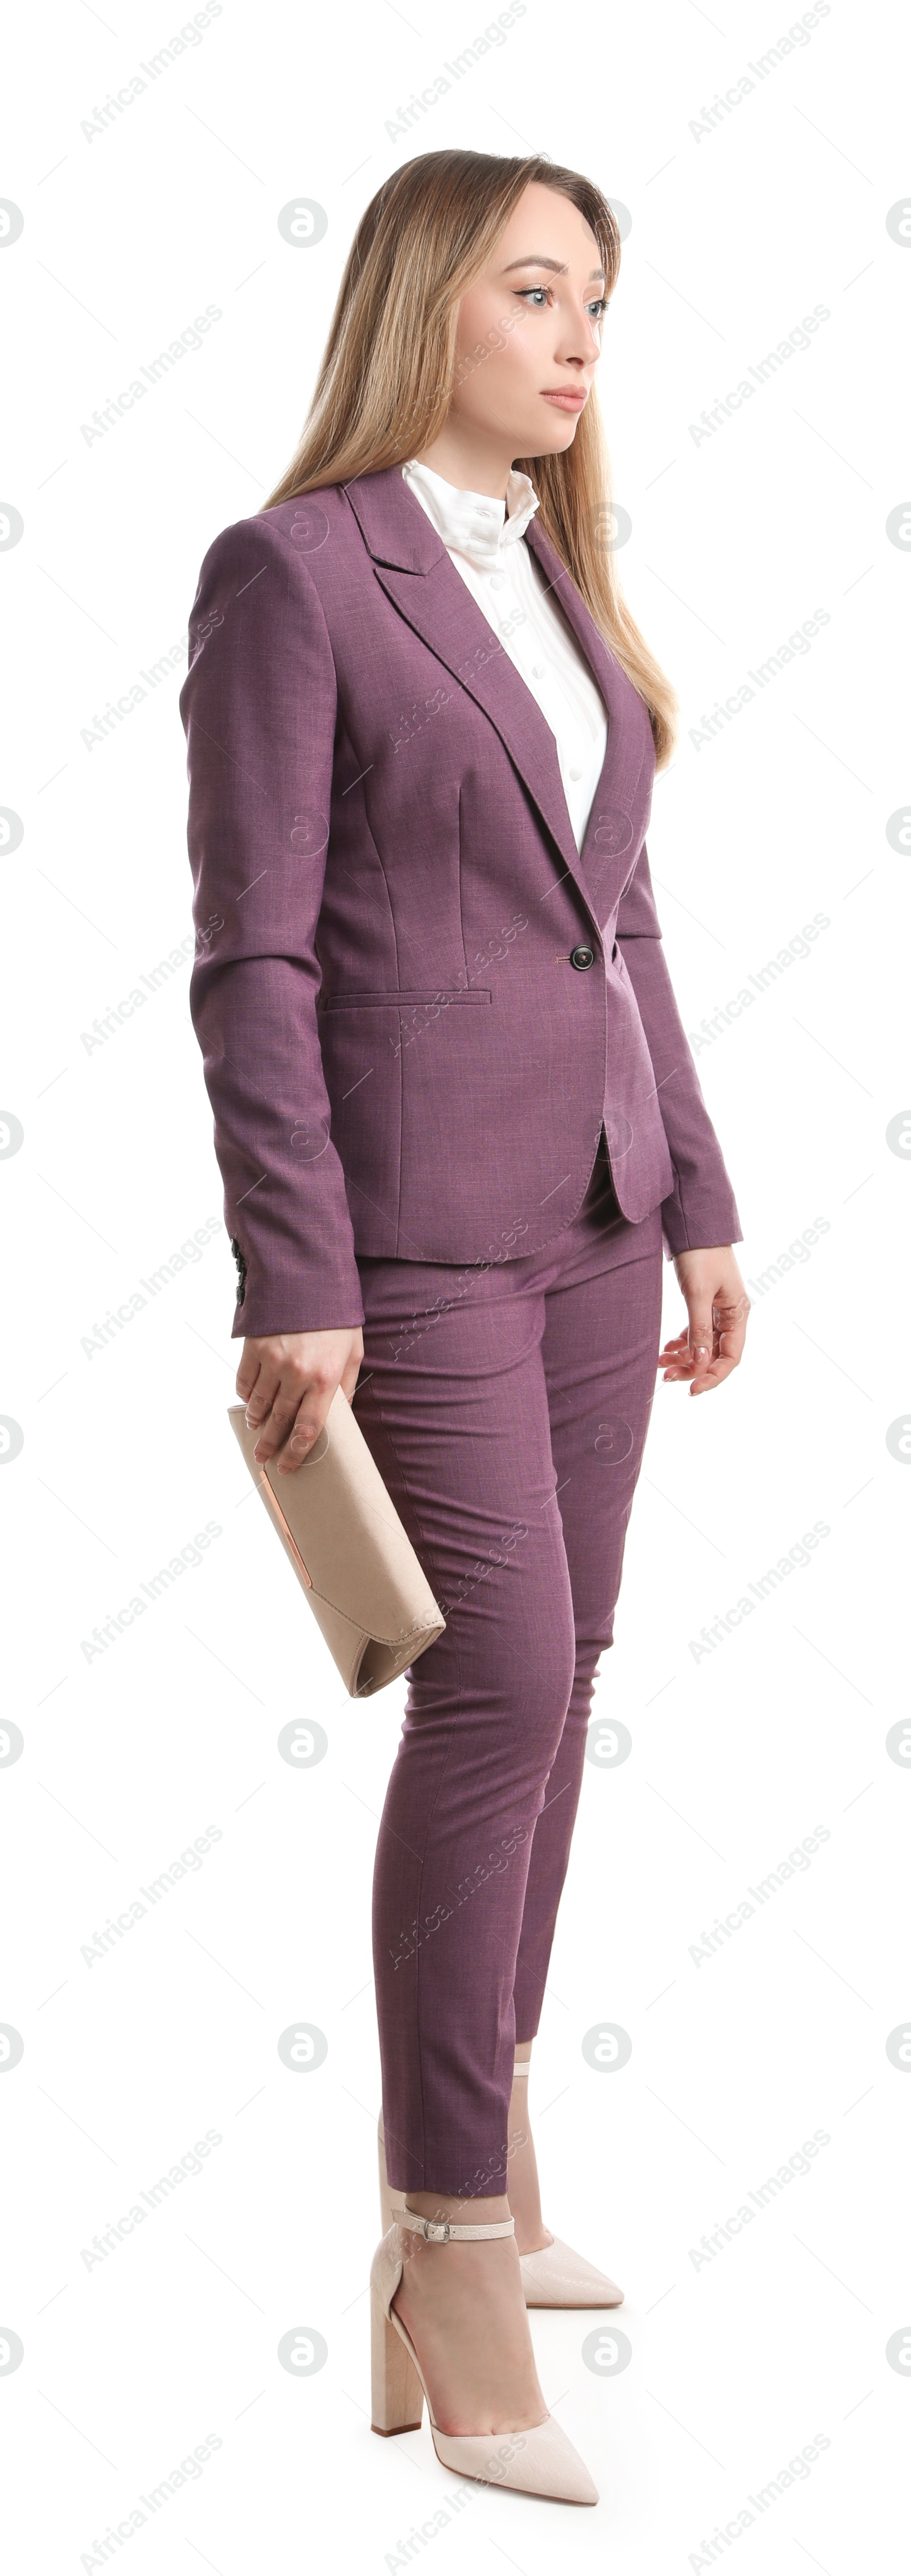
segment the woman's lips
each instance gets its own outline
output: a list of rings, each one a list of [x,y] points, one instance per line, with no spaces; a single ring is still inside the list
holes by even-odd
[[[549,389],[543,391],[542,397],[556,407],[568,412],[580,412],[587,398],[587,391],[564,389]]]

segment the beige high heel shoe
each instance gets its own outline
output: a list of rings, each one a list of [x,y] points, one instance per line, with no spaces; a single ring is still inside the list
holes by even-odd
[[[567,2503],[596,2504],[599,2494],[581,2458],[553,2418],[549,2415],[537,2426],[511,2432],[456,2436],[445,2435],[436,2425],[417,2353],[392,2303],[403,2273],[403,2236],[408,2229],[421,2233],[428,2242],[471,2241],[513,2235],[513,2219],[477,2227],[421,2218],[404,2207],[397,2209],[393,2224],[377,2248],[370,2274],[371,2328],[372,2430],[383,2436],[419,2428],[425,2395],[436,2457],[447,2470],[492,2485]]]
[[[590,2262],[559,2239],[554,2238],[550,2245],[520,2256],[526,2304],[529,2308],[576,2309],[616,2307],[623,2303],[624,2293],[609,2277],[600,2273]],[[514,2061],[513,2081],[529,2079],[530,2059]]]
[[[599,2309],[622,2305],[625,2294],[615,2283],[562,2241],[555,2238],[550,2246],[519,2256],[526,2306],[530,2308],[573,2309]],[[393,2224],[393,2193],[387,2179],[382,2111],[378,2121],[378,2161],[381,2220],[384,2236]],[[515,2075],[527,2074],[528,2061],[517,2061]]]

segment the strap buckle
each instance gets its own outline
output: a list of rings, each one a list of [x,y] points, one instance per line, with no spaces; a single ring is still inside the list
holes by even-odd
[[[452,2233],[449,2221],[435,2221],[425,2218],[422,2224],[422,2230],[425,2241],[444,2242],[450,2240]]]

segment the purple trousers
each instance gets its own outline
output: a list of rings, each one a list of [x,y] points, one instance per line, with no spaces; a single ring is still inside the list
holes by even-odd
[[[503,2193],[514,2046],[535,2036],[578,1801],[595,1667],[611,1639],[627,1528],[655,1388],[661,1305],[661,1214],[632,1225],[618,1211],[603,1148],[581,1213],[544,1251],[479,1268],[360,1256],[366,1323],[354,1411],[447,1621],[444,1633],[409,1669],[406,1716],[379,1829],[374,1888],[374,1953],[388,2175],[395,2189],[471,2197]]]

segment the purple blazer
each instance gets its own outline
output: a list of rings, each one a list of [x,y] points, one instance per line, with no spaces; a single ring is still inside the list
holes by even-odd
[[[635,1222],[659,1205],[671,1251],[740,1240],[738,1212],[671,989],[644,847],[655,762],[648,712],[613,657],[552,545],[533,519],[526,533],[608,706],[608,749],[580,855],[569,819],[554,739],[537,705],[396,467],[241,520],[217,537],[205,558],[190,622],[190,668],[179,699],[187,736],[196,955],[189,1000],[203,1055],[239,1281],[235,1334],[353,1327],[364,1319],[355,1253],[463,1264],[514,1259],[543,1247],[573,1219],[586,1193],[604,1123],[618,1205]]]

